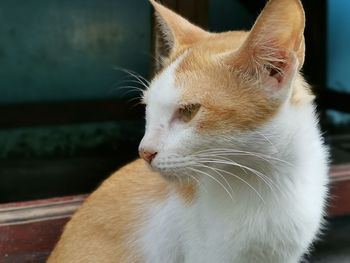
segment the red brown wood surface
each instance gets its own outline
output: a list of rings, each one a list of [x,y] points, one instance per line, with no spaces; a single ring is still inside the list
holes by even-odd
[[[331,177],[330,190],[330,196],[328,210],[328,214],[333,217],[337,216],[346,215],[350,215],[350,165],[341,165],[339,166],[332,166],[330,173]]]
[[[71,196],[41,200],[4,204],[0,205],[0,263],[37,263],[44,262],[50,253],[57,241],[62,231],[65,224],[83,201],[87,195],[80,195],[76,196]]]
[[[55,198],[44,200],[6,204],[0,205],[0,263],[37,263],[44,262],[57,241],[62,231],[64,225],[81,203],[85,199],[86,195],[71,196],[60,198]],[[350,165],[345,166],[336,166],[331,168],[331,180],[330,189],[331,197],[329,203],[328,215],[332,217],[350,214]]]
[[[35,263],[44,262],[56,243],[62,231],[64,225],[68,220],[70,218],[61,218],[52,220],[35,222],[26,224],[4,226],[0,227],[0,263],[17,263],[31,262]]]
[[[26,201],[11,203],[0,204],[0,210],[6,208],[10,208],[14,209],[23,207],[27,208],[32,207],[45,206],[49,204],[65,203],[78,200],[82,200],[86,195],[77,195],[73,196],[55,197],[53,198],[36,200]]]

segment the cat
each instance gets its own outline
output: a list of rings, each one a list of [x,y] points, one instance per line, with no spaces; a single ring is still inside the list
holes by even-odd
[[[92,193],[66,226],[62,236],[49,259],[49,263],[87,262],[156,263],[293,263],[300,262],[319,232],[322,225],[327,194],[328,175],[328,153],[321,136],[315,111],[314,98],[300,71],[304,62],[305,45],[304,40],[305,17],[303,8],[299,0],[269,0],[250,32],[236,31],[221,33],[210,33],[196,26],[161,4],[150,0],[155,9],[161,32],[169,50],[169,55],[163,61],[163,69],[157,74],[143,94],[143,102],[146,106],[146,132],[138,148],[141,158],[121,168]]]

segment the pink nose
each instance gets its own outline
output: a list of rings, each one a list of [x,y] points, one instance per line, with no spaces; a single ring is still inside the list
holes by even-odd
[[[142,149],[140,149],[139,152],[140,157],[149,163],[151,163],[154,158],[156,157],[157,153],[158,152],[153,151],[149,151]]]

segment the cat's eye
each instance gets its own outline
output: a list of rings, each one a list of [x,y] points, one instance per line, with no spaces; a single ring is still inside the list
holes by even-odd
[[[190,104],[182,106],[178,110],[178,114],[177,112],[178,118],[179,118],[184,122],[189,122],[195,117],[199,110],[201,106],[200,104]]]

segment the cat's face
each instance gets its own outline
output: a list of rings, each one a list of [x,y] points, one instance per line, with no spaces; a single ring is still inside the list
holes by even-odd
[[[262,127],[266,127],[282,106],[291,103],[296,99],[309,100],[308,90],[292,90],[304,57],[304,44],[303,40],[304,16],[302,8],[298,0],[273,0],[267,6],[255,25],[251,32],[231,32],[216,34],[205,32],[162,6],[153,2],[161,21],[161,25],[170,45],[171,52],[163,69],[152,81],[149,89],[145,91],[143,100],[146,105],[146,133],[140,144],[140,155],[151,163],[152,167],[168,177],[185,174],[195,168],[198,162],[210,164],[208,154],[223,154],[224,150],[249,151],[257,147],[262,147],[270,142],[263,138],[259,131]],[[280,24],[275,23],[278,18]]]

